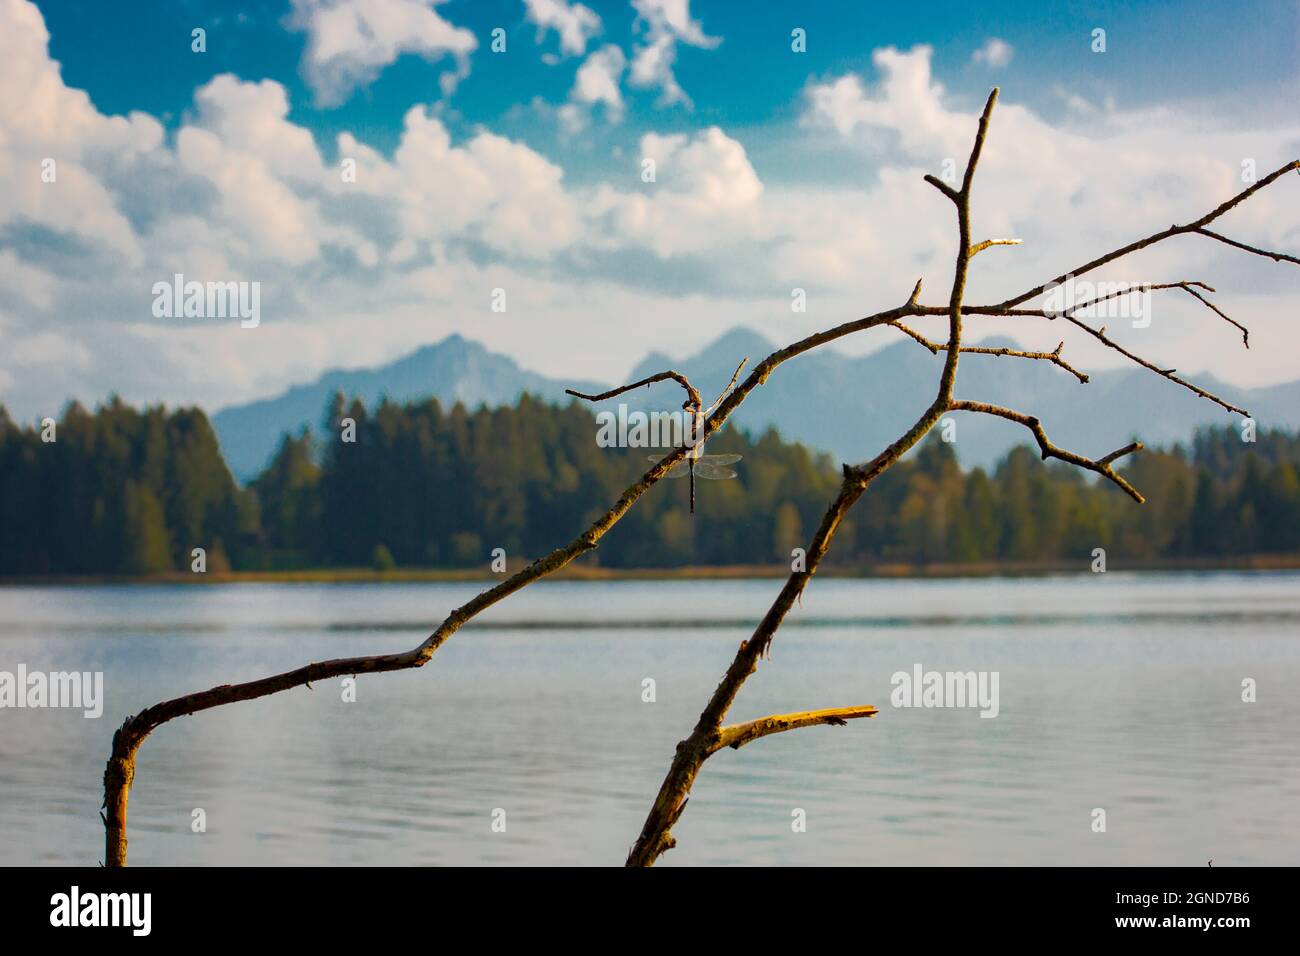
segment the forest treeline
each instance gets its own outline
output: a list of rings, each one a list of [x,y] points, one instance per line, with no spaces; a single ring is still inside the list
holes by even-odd
[[[340,395],[326,408],[320,429],[286,436],[266,470],[245,489],[232,479],[207,416],[197,408],[136,410],[115,398],[92,412],[73,402],[53,428],[18,427],[0,406],[0,576],[140,574],[190,570],[194,548],[204,548],[207,571],[344,567],[466,567],[487,565],[495,548],[503,548],[512,568],[565,542],[611,505],[648,465],[647,450],[598,448],[594,413],[578,403],[559,408],[526,396],[513,407],[447,410],[433,400],[401,406],[386,402],[371,410]],[[1066,464],[1044,462],[1025,445],[1012,450],[992,471],[960,469],[951,446],[932,436],[915,454],[881,476],[840,530],[831,559],[836,564],[1088,560],[1094,547],[1130,561],[1300,553],[1300,437],[1265,431],[1251,444],[1228,428],[1200,432],[1190,447],[1146,451],[1127,462],[1124,472],[1149,498],[1144,507]],[[586,561],[624,568],[785,563],[815,528],[840,482],[838,463],[770,432],[754,437],[729,427],[708,442],[708,453],[741,453],[738,479],[700,482],[697,514],[689,515],[686,482],[663,481],[637,503]],[[355,424],[344,442],[344,419]]]

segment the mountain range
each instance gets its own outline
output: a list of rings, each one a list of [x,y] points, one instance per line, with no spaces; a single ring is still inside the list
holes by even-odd
[[[334,391],[361,398],[370,408],[384,395],[399,403],[435,396],[446,408],[459,401],[468,407],[510,405],[526,392],[553,403],[570,402],[566,387],[595,394],[611,384],[579,380],[558,381],[522,368],[514,360],[456,334],[379,368],[328,371],[311,383],[293,386],[280,396],[222,409],[212,419],[228,463],[239,481],[251,480],[267,463],[283,435],[309,425],[316,428]],[[823,347],[783,364],[737,411],[730,422],[755,433],[774,426],[782,436],[852,463],[868,459],[903,432],[932,399],[944,355],[932,355],[911,341],[900,341],[867,356],[854,357]],[[1055,444],[1095,458],[1138,438],[1153,447],[1188,441],[1199,426],[1238,423],[1240,418],[1143,369],[1125,368],[1095,372],[1086,386],[1050,363],[974,354],[962,359],[957,396],[985,401],[1037,415]],[[773,344],[751,329],[735,328],[686,360],[651,352],[635,367],[629,382],[672,368],[685,374],[709,402],[726,385],[741,358],[756,362],[774,350]],[[1256,389],[1238,388],[1203,374],[1195,379],[1203,387],[1252,412],[1260,428],[1300,429],[1300,381]],[[1033,441],[1020,425],[987,416],[956,412],[956,453],[965,466],[990,466],[1015,445]],[[661,383],[595,406],[613,409],[621,401],[633,408],[680,409],[681,389],[673,383]],[[1013,345],[1010,341],[986,340],[983,346]]]

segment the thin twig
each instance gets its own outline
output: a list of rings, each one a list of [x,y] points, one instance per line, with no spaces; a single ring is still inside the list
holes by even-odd
[[[718,406],[735,385],[741,372],[748,361],[748,357],[744,357],[737,367],[727,386],[721,392],[718,397],[707,409],[705,413],[712,413]]]
[[[845,726],[847,720],[875,716],[878,712],[876,707],[868,705],[855,707],[834,708],[768,716],[741,724],[722,727],[713,748],[714,752],[727,747],[737,749],[757,739],[774,734],[805,727],[819,725]]]
[[[1300,264],[1300,258],[1286,254],[1254,247],[1229,238],[1223,235],[1204,228],[1199,228],[1194,231],[1200,234],[1253,254],[1269,258],[1277,262],[1285,261],[1295,264]]]
[[[1102,475],[1116,484],[1138,503],[1144,503],[1145,499],[1130,483],[1110,467],[1111,462],[1142,449],[1143,445],[1139,442],[1134,442],[1098,460],[1092,460],[1054,445],[1048,438],[1038,418],[1006,408],[980,402],[968,401],[953,401],[949,407],[955,411],[968,411],[996,416],[1023,425],[1033,433],[1039,446],[1043,459],[1056,458]]]
[[[1023,240],[1018,238],[1005,238],[1001,239],[991,239],[982,241],[972,246],[970,254],[972,257],[990,247],[995,246],[1009,246],[1022,244]]]
[[[1001,347],[996,348],[990,347],[964,346],[959,350],[965,354],[981,354],[1022,358],[1047,361],[1060,367],[1076,377],[1080,382],[1086,384],[1089,380],[1088,375],[1077,370],[1062,358],[1063,343],[1062,341],[1053,352],[1041,352],[1025,351]],[[895,321],[887,324],[900,330],[926,348],[933,354],[947,350],[948,345],[933,342],[900,321]]]
[[[1227,322],[1241,331],[1243,339],[1243,345],[1249,349],[1249,329],[1245,326],[1228,316],[1214,304],[1194,289],[1187,285],[1181,285],[1182,288]]]
[[[1230,412],[1240,414],[1245,417],[1250,417],[1246,410],[1232,404],[1203,388],[1176,375],[1174,368],[1162,368],[1128,350],[1107,336],[1105,327],[1096,329],[1071,315],[1064,315],[1066,320],[1087,332],[1099,341],[1138,364],[1210,401],[1214,402]]]
[[[1249,413],[1205,389],[1176,375],[1176,369],[1162,367],[1130,351],[1106,335],[1106,328],[1096,329],[1078,319],[1072,314],[1078,306],[1062,312],[1035,308],[1004,308],[999,305],[989,306],[970,306],[963,308],[966,314],[1006,317],[1035,317],[1053,320],[1061,318],[1087,332],[1103,344],[1139,365],[1232,412],[1249,417]],[[946,313],[946,308],[935,306],[917,306],[920,315],[941,315]],[[1162,288],[1183,287],[1178,284],[1171,284]]]
[[[1154,291],[1169,289],[1181,289],[1195,298],[1226,321],[1242,332],[1244,345],[1249,348],[1249,329],[1231,318],[1195,289],[1199,288],[1214,294],[1215,289],[1203,282],[1192,280],[1186,280],[1172,283],[1148,284],[1137,285],[1096,297],[1074,305],[1056,314],[1072,316],[1105,301],[1135,293],[1147,293]]]
[[[1300,169],[1300,160],[1295,160],[1274,171],[1223,203],[1201,218],[1184,225],[1174,225],[1098,257],[1083,265],[1023,293],[997,304],[1000,308],[1011,308],[1039,295],[1051,288],[1062,284],[1072,277],[1077,277],[1090,272],[1103,265],[1176,235],[1189,234],[1206,234],[1204,227],[1289,172]],[[1297,261],[1292,257],[1256,249],[1213,234],[1209,237],[1225,241],[1256,254],[1265,255],[1278,260]]]
[[[633,383],[617,387],[596,395],[582,393],[572,389],[565,389],[566,394],[589,401],[602,401],[643,386],[648,386],[659,381],[672,380],[677,382],[687,391],[688,399],[682,408],[701,408],[701,402],[699,393],[685,377],[676,371],[668,370],[648,377]]]

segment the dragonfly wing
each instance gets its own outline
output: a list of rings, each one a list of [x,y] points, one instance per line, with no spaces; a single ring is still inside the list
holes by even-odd
[[[696,476],[701,478],[710,479],[727,479],[737,477],[737,472],[733,469],[715,463],[703,461],[696,464]]]
[[[700,457],[700,461],[717,465],[730,465],[740,461],[743,456],[738,454],[707,454]]]

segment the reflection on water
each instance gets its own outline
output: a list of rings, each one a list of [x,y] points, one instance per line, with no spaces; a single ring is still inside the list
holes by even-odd
[[[1294,864],[1300,861],[1300,702],[1290,690],[1300,679],[1300,574],[1124,574],[1069,578],[932,581],[817,580],[738,701],[732,719],[835,705],[876,704],[877,719],[780,735],[712,759],[702,773],[665,864],[1139,864]],[[424,670],[359,677],[356,703],[343,702],[338,680],[181,719],[159,730],[143,748],[130,808],[133,864],[382,864],[621,863],[671,757],[733,654],[780,587],[775,581],[544,583],[524,591],[451,639]],[[113,730],[127,714],[167,697],[290,668],[316,658],[409,649],[476,587],[466,584],[248,585],[0,588],[0,670],[103,670],[106,699],[103,719],[86,721],[78,711],[0,710],[0,863],[93,863],[102,858],[101,775]],[[926,669],[1000,671],[1000,717],[980,720],[976,711],[890,708],[890,675],[919,663]],[[1090,832],[1092,808],[1106,808],[1108,833]],[[1258,681],[1258,703],[1241,702],[1241,681]],[[807,833],[791,832],[792,809],[807,811]],[[189,831],[194,808],[206,810],[207,833]],[[507,832],[491,832],[493,809],[506,809]],[[656,680],[657,702],[640,700],[646,677]]]

